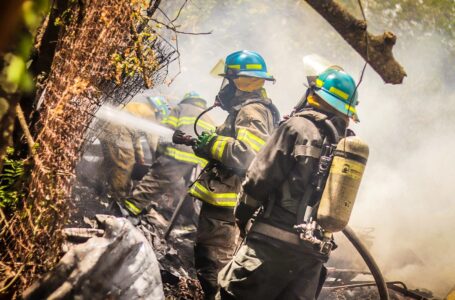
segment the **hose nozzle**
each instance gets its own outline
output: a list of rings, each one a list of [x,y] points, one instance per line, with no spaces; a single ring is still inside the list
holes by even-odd
[[[175,130],[175,131],[172,137],[172,142],[175,144],[180,144],[190,146],[192,146],[196,144],[197,139],[193,138],[191,135],[187,135],[187,134],[180,130]]]

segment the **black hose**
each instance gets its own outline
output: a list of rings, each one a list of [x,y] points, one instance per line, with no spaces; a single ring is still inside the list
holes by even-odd
[[[197,137],[201,136],[200,135],[197,130],[197,124],[199,120],[204,114],[208,112],[214,108],[218,106],[219,105],[214,104],[203,111],[198,115],[194,123],[194,131]]]
[[[373,277],[378,288],[379,295],[381,300],[389,300],[389,296],[388,292],[387,285],[379,268],[374,259],[368,250],[365,246],[356,235],[352,229],[347,225],[343,231],[344,234],[360,254],[367,265]]]

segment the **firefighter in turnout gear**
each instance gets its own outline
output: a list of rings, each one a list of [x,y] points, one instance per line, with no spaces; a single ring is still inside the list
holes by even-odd
[[[182,177],[187,183],[190,179],[192,171],[195,166],[199,166],[202,168],[207,164],[207,160],[196,156],[190,146],[180,145],[170,143],[159,146],[162,152],[154,162],[149,171],[134,189],[130,196],[123,199],[122,206],[127,209],[130,214],[136,216],[147,212],[153,205],[164,207],[169,205],[159,203],[162,195],[174,188],[174,186]],[[169,116],[161,122],[173,130],[180,130],[188,132],[192,132],[196,118],[206,107],[206,101],[198,94],[194,92],[189,92],[184,96],[182,101],[175,107],[171,111]],[[213,121],[206,115],[198,120],[197,127],[199,131],[205,130],[210,131],[216,130]]]
[[[99,138],[104,158],[101,170],[103,175],[100,177],[104,178],[108,186],[108,193],[116,199],[127,196],[131,188],[131,173],[135,163],[144,164],[144,154],[140,139],[142,132],[114,124],[108,123],[104,127],[102,132]],[[135,100],[125,105],[124,110],[131,114],[151,120],[156,120],[156,110],[153,105]],[[154,138],[146,134],[146,137],[150,147],[150,151],[154,151],[156,147]]]
[[[330,68],[318,76],[289,119],[283,122],[271,137],[248,170],[235,214],[240,230],[247,231],[246,239],[234,257],[219,273],[220,292],[217,299],[300,299],[311,300],[316,298],[325,279],[326,270],[323,264],[328,260],[330,252],[334,245],[332,237],[314,222],[321,193],[314,186],[318,181],[319,168],[325,145],[338,143],[338,138],[344,136],[350,118],[357,119],[356,109],[357,99],[356,84],[350,75],[337,68]],[[302,224],[309,225],[301,232]]]
[[[279,113],[266,94],[263,85],[266,80],[273,81],[274,79],[267,71],[264,60],[258,53],[251,51],[238,51],[226,57],[223,83],[216,99],[219,105],[230,114],[222,125],[217,128],[216,132],[204,132],[200,135],[194,148],[196,155],[211,161],[196,182],[190,187],[189,194],[202,201],[202,206],[199,218],[195,249],[195,265],[206,299],[213,299],[217,291],[217,275],[219,271],[230,259],[234,252],[238,235],[233,212],[244,175],[251,162],[264,145],[279,121]]]
[[[153,121],[160,123],[167,118],[170,113],[169,105],[165,97],[161,96],[155,96],[153,97],[147,96],[146,99],[149,104],[154,108],[155,112],[155,117]],[[150,147],[150,151],[154,161],[157,157],[157,152],[159,139],[158,135],[147,133],[145,137]]]

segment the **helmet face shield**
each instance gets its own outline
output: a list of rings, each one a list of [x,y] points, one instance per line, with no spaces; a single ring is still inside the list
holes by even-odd
[[[220,104],[221,108],[228,110],[232,105],[232,101],[235,96],[236,91],[236,87],[232,80],[228,78],[223,78],[223,80],[219,91],[216,97],[216,101]]]
[[[242,91],[247,92],[252,92],[261,88],[262,88],[265,82],[265,79],[260,78],[244,77],[239,77],[233,80],[237,88]]]

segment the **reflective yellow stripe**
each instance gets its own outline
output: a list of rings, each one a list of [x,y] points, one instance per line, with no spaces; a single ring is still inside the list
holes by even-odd
[[[203,120],[199,120],[197,124],[197,126],[199,126],[204,129],[211,131],[215,131],[216,127],[213,125]]]
[[[260,64],[247,64],[246,67],[246,69],[257,70],[262,70],[262,65]]]
[[[182,117],[178,120],[177,125],[177,126],[188,125],[193,125],[196,120],[196,118],[194,117]],[[202,120],[198,120],[198,122],[197,126],[198,126],[206,130],[210,130],[214,131],[216,129],[215,126],[209,123]]]
[[[238,130],[237,137],[238,140],[243,142],[246,144],[256,152],[260,152],[258,151],[265,145],[265,141],[252,133],[246,129],[242,129],[244,128]]]
[[[193,153],[182,151],[172,147],[167,147],[164,154],[177,160],[180,161],[188,163],[197,164],[204,168],[207,163],[207,160],[204,159],[197,156]]]
[[[356,110],[356,108],[354,106],[347,104],[345,105],[345,109],[350,111],[351,112],[355,114],[357,113]]]
[[[179,119],[177,125],[179,126],[186,125],[190,125],[194,124],[196,118],[183,117]]]
[[[348,94],[342,91],[335,87],[330,87],[329,92],[330,92],[340,97],[345,100],[348,100],[349,96]]]
[[[237,193],[216,193],[209,190],[201,184],[199,182],[195,182],[189,191],[189,194],[199,199],[208,203],[216,206],[231,207],[235,207],[237,200]]]
[[[164,124],[168,124],[174,127],[177,127],[179,119],[177,117],[171,116],[169,116],[163,120],[162,123]]]
[[[317,78],[315,82],[317,87],[322,87],[324,83],[322,80],[318,79]]]
[[[137,216],[138,215],[142,212],[142,209],[138,208],[138,207],[128,200],[124,200],[124,204],[126,209],[130,212]]]
[[[233,138],[221,136],[217,136],[215,141],[212,146],[210,150],[213,158],[218,159],[216,160],[221,160],[223,156],[224,150],[227,144],[227,142],[231,139]]]
[[[239,65],[227,65],[227,68],[235,69],[239,69],[242,67]]]

